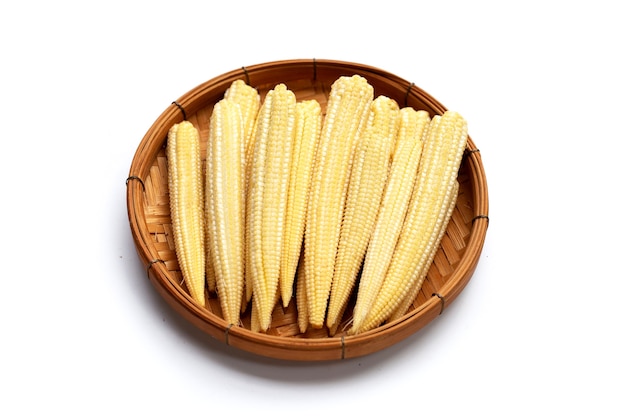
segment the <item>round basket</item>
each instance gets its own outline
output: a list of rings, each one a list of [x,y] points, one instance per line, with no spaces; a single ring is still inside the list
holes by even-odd
[[[240,79],[257,88],[262,97],[278,83],[284,83],[295,93],[298,100],[317,99],[324,110],[331,84],[340,76],[358,74],[366,78],[374,87],[375,95],[385,95],[396,100],[398,104],[428,111],[431,115],[442,114],[446,108],[414,84],[378,68],[360,64],[331,60],[299,59],[264,63],[237,69],[214,78],[189,91],[171,104],[152,125],[140,143],[133,160],[127,181],[127,208],[130,227],[139,257],[145,266],[149,279],[158,292],[173,309],[198,328],[227,345],[263,356],[287,360],[320,361],[359,357],[387,348],[420,330],[443,312],[465,287],[473,274],[481,253],[488,225],[488,197],[486,179],[479,151],[470,136],[459,174],[460,189],[457,204],[440,247],[421,290],[406,314],[399,319],[359,335],[347,335],[339,330],[332,338],[325,329],[310,330],[302,335],[298,330],[295,300],[286,308],[277,305],[273,313],[271,329],[264,333],[250,331],[250,312],[242,315],[241,326],[228,326],[221,316],[219,301],[214,295],[209,297],[206,307],[201,307],[193,301],[182,282],[175,253],[170,219],[165,148],[167,133],[171,126],[185,119],[191,121],[200,131],[203,159],[208,135],[208,121],[213,107],[234,80]],[[349,322],[350,308],[346,310],[344,321]]]

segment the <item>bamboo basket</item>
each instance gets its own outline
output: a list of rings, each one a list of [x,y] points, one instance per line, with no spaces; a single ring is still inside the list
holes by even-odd
[[[429,111],[431,115],[444,113],[446,107],[415,85],[383,70],[366,65],[333,60],[295,59],[258,64],[234,70],[209,80],[186,93],[167,107],[145,134],[134,156],[126,182],[128,219],[138,254],[155,289],[175,311],[202,331],[232,347],[266,357],[299,361],[324,361],[360,357],[382,350],[414,334],[439,316],[458,296],[472,277],[482,249],[488,225],[488,197],[486,179],[479,151],[470,136],[459,174],[460,189],[457,203],[445,235],[421,290],[406,314],[399,319],[362,334],[349,336],[339,330],[332,338],[325,329],[310,330],[303,334],[298,331],[295,299],[286,309],[279,305],[274,308],[272,325],[266,334],[250,331],[250,308],[242,317],[241,326],[228,326],[222,317],[219,302],[215,295],[208,295],[206,307],[201,307],[191,299],[182,281],[175,254],[170,220],[165,149],[167,133],[172,125],[187,118],[200,130],[204,160],[209,117],[213,107],[234,80],[240,79],[257,88],[262,97],[279,82],[285,83],[296,95],[298,100],[317,99],[324,110],[331,83],[340,76],[358,74],[364,76],[374,87],[375,95],[386,95],[396,100],[400,106],[408,106]],[[347,308],[343,321],[349,321],[351,309]]]

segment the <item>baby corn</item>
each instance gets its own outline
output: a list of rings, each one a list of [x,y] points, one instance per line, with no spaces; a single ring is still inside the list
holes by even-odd
[[[417,111],[410,107],[406,107],[400,110],[400,126],[390,173],[370,243],[366,254],[359,284],[357,300],[353,311],[354,319],[358,327],[364,318],[371,307],[381,287],[399,237],[417,176],[418,166],[422,153],[424,137],[430,121],[430,117],[426,111]]]
[[[321,328],[324,323],[333,274],[350,172],[355,145],[365,129],[373,96],[373,88],[366,79],[358,75],[349,77],[345,76],[337,79],[331,87],[316,156],[310,194],[305,233],[305,270],[306,292],[308,300],[309,323],[314,328]]]
[[[322,118],[321,113],[321,107],[316,100],[308,100],[296,103],[295,132],[290,172],[287,208],[285,223],[285,230],[280,277],[280,289],[283,306],[287,307],[292,296],[295,276],[300,256],[304,233],[309,190],[310,186],[315,153],[320,134]]]
[[[168,164],[168,183],[170,203],[170,212],[174,237],[176,255],[185,284],[192,298],[201,306],[205,306],[205,246],[203,200],[204,193],[203,188],[199,137],[199,133],[195,126],[189,121],[184,121],[172,126],[168,133],[166,153]]]
[[[210,120],[210,127],[207,148],[205,186],[206,194],[205,199],[208,246],[212,250],[206,251],[215,275],[217,291],[225,320],[230,324],[238,324],[244,284],[244,229],[245,225],[244,196],[244,168],[245,164],[243,122],[240,106],[230,99],[224,99],[215,104]]]
[[[243,125],[244,147],[245,159],[244,182],[244,186],[242,190],[244,194],[244,207],[245,205],[245,194],[249,187],[248,181],[250,176],[249,173],[251,162],[251,157],[255,135],[255,129],[257,117],[260,106],[260,96],[257,90],[240,79],[232,82],[223,97],[236,103],[240,106]],[[251,299],[252,293],[252,285],[246,275],[245,280],[245,288],[242,303],[242,312],[246,309],[248,303]]]
[[[406,296],[421,285],[430,265],[431,254],[436,247],[442,229],[449,219],[449,206],[456,197],[458,171],[467,140],[467,123],[457,112],[447,111],[442,115],[434,116],[430,123],[417,176],[415,187],[400,236],[382,286],[370,310],[365,314],[364,318],[355,316],[353,326],[348,332],[352,335],[375,328],[388,319],[400,305]]]
[[[337,252],[327,315],[327,326],[331,329],[335,329],[336,321],[340,320],[351,293],[367,249],[379,209],[389,170],[390,162],[399,124],[399,106],[395,101],[385,96],[378,96],[372,103],[370,113],[371,120],[366,131],[357,144],[355,156],[352,166]]]
[[[279,84],[267,94],[257,117],[257,125],[254,142],[254,150],[251,163],[249,187],[246,204],[248,245],[246,253],[249,278],[252,284],[253,293],[252,298],[258,310],[260,330],[265,331],[269,328],[279,282],[285,226],[289,180],[290,175],[296,104],[295,94],[283,84]]]
[[[467,123],[460,114],[450,111],[431,117],[427,111],[399,107],[396,101],[383,95],[374,96],[374,88],[361,75],[339,76],[331,86],[325,107],[316,100],[297,101],[295,93],[280,83],[262,97],[256,89],[241,80],[234,81],[214,105],[210,116],[206,152],[206,172],[202,172],[199,131],[189,120],[174,125],[169,129],[166,148],[171,219],[176,254],[183,280],[192,300],[205,307],[206,293],[217,292],[224,320],[230,325],[242,325],[241,315],[252,302],[249,319],[252,332],[267,332],[281,307],[287,311],[294,300],[300,333],[325,328],[332,337],[343,325],[347,335],[357,335],[403,316],[415,300],[434,260],[455,207],[459,188],[457,177],[467,140]],[[351,301],[355,302],[350,321],[341,322]]]
[[[455,182],[452,194],[453,197],[448,205],[447,214],[440,230],[439,235],[425,264],[429,266],[432,265],[435,256],[441,242],[445,234],[448,223],[456,206],[456,200],[458,193],[459,186],[458,181]],[[393,321],[403,316],[407,311],[415,299],[421,287],[421,283],[430,269],[426,268],[423,272],[424,276],[419,279],[418,285],[414,285],[410,292],[406,295],[399,305],[389,318],[388,321]]]

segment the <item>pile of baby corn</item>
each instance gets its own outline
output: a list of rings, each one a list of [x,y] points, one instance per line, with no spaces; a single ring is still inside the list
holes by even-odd
[[[317,100],[300,100],[283,84],[276,85],[262,100],[257,90],[240,80],[234,81],[212,110],[206,155],[206,172],[202,172],[199,131],[189,120],[174,125],[168,133],[167,148],[170,207],[176,254],[186,287],[194,301],[205,307],[207,294],[217,293],[224,319],[231,325],[241,325],[241,314],[251,308],[251,330],[265,333],[272,325],[272,313],[278,302],[285,306],[295,300],[300,332],[327,327],[332,336],[339,330],[351,335],[368,331],[405,314],[422,286],[455,206],[458,190],[457,176],[467,140],[467,123],[458,113],[450,111],[431,117],[426,111],[403,107],[384,95],[374,96],[374,89],[362,75],[342,76],[332,84],[324,115]],[[347,328],[337,329],[354,295],[353,307]]]

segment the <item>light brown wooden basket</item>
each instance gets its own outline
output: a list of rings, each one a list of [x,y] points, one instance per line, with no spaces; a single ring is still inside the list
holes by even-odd
[[[357,74],[364,76],[374,87],[376,95],[386,95],[396,100],[399,105],[426,110],[432,115],[444,113],[446,108],[414,84],[378,68],[360,64],[332,60],[296,59],[259,64],[234,70],[209,80],[178,98],[161,114],[143,137],[132,161],[127,183],[127,208],[130,227],[139,257],[146,268],[148,278],[165,301],[188,321],[213,337],[233,347],[263,356],[288,360],[319,361],[359,357],[387,348],[420,330],[444,311],[456,298],[472,277],[482,249],[488,225],[488,196],[486,179],[479,151],[470,136],[459,174],[460,191],[456,207],[442,242],[422,288],[408,312],[400,319],[359,335],[349,336],[339,331],[331,338],[324,328],[301,334],[298,330],[295,300],[287,308],[277,305],[273,314],[272,326],[266,334],[250,331],[250,313],[243,314],[241,327],[228,326],[222,318],[219,302],[215,295],[209,295],[206,308],[202,308],[191,299],[182,281],[175,254],[170,220],[165,149],[167,132],[172,125],[186,119],[198,127],[202,141],[202,154],[204,159],[209,118],[213,106],[223,95],[228,86],[236,79],[242,79],[259,90],[262,96],[281,81],[295,92],[298,99],[317,99],[324,109],[330,86],[339,76]],[[347,309],[344,321],[348,322],[351,309]]]

